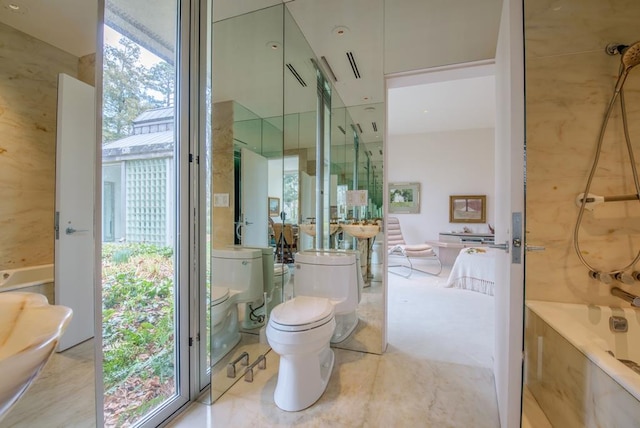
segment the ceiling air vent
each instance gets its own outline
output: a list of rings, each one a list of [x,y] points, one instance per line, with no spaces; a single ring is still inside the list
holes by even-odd
[[[344,134],[346,135],[346,131],[345,130],[342,126],[338,125],[338,129]]]
[[[360,124],[359,123],[357,124],[356,125],[358,129],[361,134],[363,133],[363,131]]]
[[[332,68],[329,64],[325,56],[321,56],[321,60],[326,68],[330,74],[335,83],[336,82],[339,81],[338,80]]]
[[[307,87],[307,83],[305,82],[291,63],[287,63],[286,65],[289,70],[291,73],[296,79],[302,87]]]
[[[378,132],[377,124],[376,122],[372,122],[372,127],[374,132]]]
[[[346,54],[350,64],[353,72],[356,79],[360,79],[361,77],[357,64],[354,57],[353,52],[350,51],[346,53]]]

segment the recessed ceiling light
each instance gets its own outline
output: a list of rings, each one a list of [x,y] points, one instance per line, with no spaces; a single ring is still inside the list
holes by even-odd
[[[6,2],[2,2],[4,3],[4,8],[8,10],[10,12],[23,15],[27,12],[27,8],[14,1],[10,1]]]
[[[350,32],[349,28],[345,26],[336,26],[332,31],[333,34],[339,37],[345,36],[346,34]]]
[[[373,107],[366,107],[364,110],[367,112],[374,112],[375,110],[375,108]]]
[[[270,41],[266,43],[266,45],[267,47],[273,50],[277,50],[280,49],[281,45],[281,43],[277,41]]]
[[[426,109],[422,111],[424,112],[422,113],[427,113],[430,111]]]

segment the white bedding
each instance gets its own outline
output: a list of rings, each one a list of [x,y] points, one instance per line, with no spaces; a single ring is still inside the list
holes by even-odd
[[[445,287],[452,287],[476,291],[490,295],[494,295],[495,280],[495,250],[483,247],[472,247],[461,250],[453,266]]]

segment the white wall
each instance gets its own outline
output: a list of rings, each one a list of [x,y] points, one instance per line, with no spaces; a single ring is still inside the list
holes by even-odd
[[[437,240],[440,232],[455,230],[460,231],[465,226],[478,233],[485,233],[489,232],[487,224],[449,223],[449,195],[487,195],[487,222],[494,225],[494,129],[473,129],[438,133],[407,135],[391,135],[387,144],[388,158],[385,167],[388,174],[388,183],[399,182],[420,182],[420,214],[392,214],[400,219],[405,238],[408,243],[420,243],[426,240]]]
[[[283,198],[283,188],[282,184],[283,180],[283,159],[268,159],[268,197],[276,197],[280,199],[280,205],[282,208]]]

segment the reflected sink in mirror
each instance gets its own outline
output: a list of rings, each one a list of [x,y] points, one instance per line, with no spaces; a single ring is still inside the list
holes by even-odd
[[[375,224],[362,225],[356,224],[342,224],[341,228],[349,235],[359,239],[366,239],[371,238],[377,235],[381,230],[379,225]]]
[[[316,226],[317,225],[308,223],[298,224],[300,231],[308,235],[315,237],[316,235]],[[340,226],[339,224],[330,224],[330,235],[334,234],[339,230]]]
[[[34,381],[54,351],[71,318],[72,312],[68,307],[49,304],[45,296],[33,293],[13,292],[0,293],[0,380],[0,421]]]

